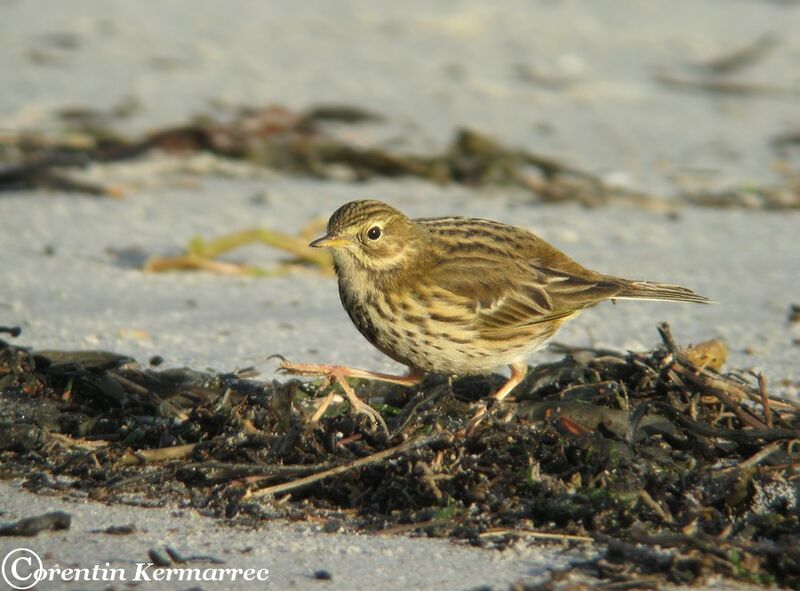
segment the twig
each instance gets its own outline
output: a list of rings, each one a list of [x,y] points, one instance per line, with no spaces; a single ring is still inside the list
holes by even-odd
[[[330,462],[310,465],[256,464],[220,462],[214,461],[203,461],[193,465],[194,469],[204,475],[206,481],[212,482],[224,482],[234,480],[241,480],[245,482],[258,482],[269,478],[288,477],[307,474],[323,469],[328,469],[334,464]]]
[[[672,335],[671,330],[667,322],[663,322],[658,325],[657,329],[663,341],[669,352],[674,354],[679,352],[678,347]]]
[[[564,541],[595,542],[592,537],[569,534],[549,533],[530,530],[507,528],[493,528],[479,534],[479,537],[489,537],[500,536],[509,534],[541,539]]]
[[[105,492],[110,492],[127,487],[135,483],[144,482],[150,483],[163,482],[166,475],[172,471],[170,468],[166,467],[165,468],[155,469],[148,471],[141,471],[129,477],[109,482],[103,487]]]
[[[768,429],[768,425],[746,410],[727,394],[729,392],[739,398],[747,398],[745,392],[737,386],[713,376],[706,371],[692,366],[688,367],[680,364],[686,360],[679,355],[676,360],[680,362],[673,366],[677,372],[689,379],[689,381],[702,388],[717,398],[736,415],[742,423],[758,429]]]
[[[110,378],[129,390],[134,392],[142,396],[147,396],[151,394],[150,390],[124,377],[113,371],[109,371],[107,374]]]
[[[673,523],[674,521],[673,517],[668,513],[665,510],[644,488],[639,491],[639,497],[644,504],[654,512],[655,512],[662,521],[666,523]]]
[[[723,439],[740,443],[752,443],[760,440],[767,441],[790,440],[797,439],[800,434],[796,431],[776,428],[763,430],[747,429],[722,429],[713,427],[703,422],[690,419],[667,403],[657,401],[653,403],[656,408],[671,419],[690,431],[698,435]]]
[[[76,439],[69,436],[57,433],[53,433],[47,432],[47,441],[56,442],[64,447],[86,451],[95,451],[109,445],[109,441],[92,441],[85,439]]]
[[[437,434],[432,436],[409,440],[399,445],[373,454],[346,464],[305,477],[288,482],[257,490],[250,493],[246,497],[258,498],[266,496],[272,496],[304,487],[329,477],[337,476],[344,473],[426,446],[432,443],[446,441],[452,436],[448,434]]]
[[[683,355],[675,342],[668,324],[664,322],[658,326],[658,330],[665,345],[674,358],[674,362],[670,369],[689,379],[689,381],[702,388],[717,398],[736,415],[742,423],[758,429],[769,429],[768,425],[750,413],[744,410],[728,393],[740,399],[749,397],[743,389],[729,382],[715,376],[705,369],[698,367]]]
[[[194,451],[198,444],[194,443],[154,449],[127,452],[120,458],[119,463],[123,465],[133,465],[164,461],[184,458],[190,455]]]
[[[773,421],[770,406],[770,401],[768,396],[766,378],[762,372],[759,372],[757,377],[763,410],[766,424],[769,428],[773,428]]]
[[[750,457],[736,465],[736,468],[743,470],[758,464],[769,456],[774,452],[778,450],[780,446],[783,442],[779,441],[774,441],[766,446]]]
[[[774,411],[777,409],[790,411],[794,415],[800,413],[800,402],[789,400],[773,394],[769,396],[769,403],[774,422],[776,417],[780,419],[780,415]],[[736,384],[741,384],[746,395],[752,401],[760,404],[762,400],[760,392],[755,392],[741,374],[735,374],[728,376],[731,381]],[[748,371],[748,373],[757,379],[757,374]]]

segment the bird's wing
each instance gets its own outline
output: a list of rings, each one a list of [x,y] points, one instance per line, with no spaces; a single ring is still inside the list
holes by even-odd
[[[599,278],[586,279],[566,272],[546,268],[527,261],[506,261],[502,263],[478,258],[460,258],[455,260],[439,264],[429,270],[428,279],[437,287],[452,295],[463,305],[471,308],[476,328],[482,331],[505,330],[565,318],[588,306],[613,296],[621,287]]]

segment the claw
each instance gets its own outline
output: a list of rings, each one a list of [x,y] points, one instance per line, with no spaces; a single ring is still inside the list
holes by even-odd
[[[280,363],[278,368],[276,369],[276,373],[286,372],[285,366],[290,363],[287,358],[280,354],[270,354],[266,359],[268,361],[274,359],[278,359]]]
[[[389,432],[388,428],[383,418],[380,413],[370,406],[359,399],[353,389],[347,382],[343,371],[337,371],[333,370],[330,375],[331,382],[337,383],[343,390],[348,400],[351,410],[355,414],[365,414],[372,422],[374,426],[379,425],[388,436]]]
[[[485,401],[480,403],[480,405],[478,409],[470,421],[466,429],[466,435],[470,436],[474,433],[478,426],[483,420],[485,418],[488,411],[488,406]]]
[[[281,355],[276,354],[269,357],[281,359],[278,371],[286,374],[295,375],[318,376],[326,378],[330,384],[339,384],[348,400],[352,414],[366,414],[375,426],[379,426],[389,435],[388,427],[380,413],[359,399],[354,391],[347,381],[348,373],[354,370],[339,366],[326,365],[294,364]],[[318,421],[324,413],[330,403],[330,398],[326,400],[312,417],[312,422]]]
[[[363,402],[362,405],[357,408],[353,408],[351,404],[351,410],[355,415],[362,414],[366,415],[370,420],[374,428],[380,426],[380,427],[388,437],[390,434],[388,427],[385,421],[378,411]]]
[[[338,373],[344,369],[337,366],[327,365],[314,365],[293,363],[283,356],[278,354],[274,354],[269,358],[276,358],[280,360],[278,371],[292,375],[320,376],[331,378],[333,374]]]

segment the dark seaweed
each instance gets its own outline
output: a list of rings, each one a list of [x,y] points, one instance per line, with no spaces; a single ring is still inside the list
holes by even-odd
[[[644,353],[565,349],[563,360],[531,369],[512,402],[494,409],[472,434],[466,428],[477,401],[503,381],[499,376],[450,380],[432,375],[414,389],[360,381],[356,391],[380,410],[391,432],[387,435],[364,416],[350,416],[344,404],[334,404],[317,425],[309,422],[318,398],[318,385],[296,381],[256,381],[235,373],[217,374],[181,369],[145,369],[126,357],[109,353],[40,351],[4,344],[0,348],[0,469],[4,475],[22,477],[27,489],[81,490],[96,500],[168,504],[176,499],[210,516],[255,526],[270,518],[322,521],[323,529],[454,537],[475,545],[500,548],[526,540],[550,540],[569,545],[594,542],[601,556],[574,567],[614,588],[651,587],[663,582],[699,584],[715,574],[756,583],[800,587],[800,451],[800,406],[767,393],[765,380],[695,365],[693,350],[678,347],[662,325],[663,348]],[[549,584],[566,575],[555,571]]]

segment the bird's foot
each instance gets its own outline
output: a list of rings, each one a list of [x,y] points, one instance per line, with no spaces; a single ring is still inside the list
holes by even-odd
[[[480,423],[485,419],[492,414],[492,412],[497,405],[493,404],[495,400],[491,398],[488,402],[486,400],[479,402],[478,409],[469,422],[465,431],[465,436],[471,436],[475,431]]]
[[[336,373],[348,378],[374,380],[406,386],[413,386],[420,382],[425,373],[411,368],[407,375],[396,375],[343,366],[324,364],[304,364],[291,362],[284,357],[278,354],[269,357],[281,360],[279,370],[290,375],[317,376],[326,377]]]
[[[471,436],[483,421],[500,413],[500,422],[506,422],[512,419],[513,414],[508,412],[510,407],[501,403],[501,401],[491,397],[490,399],[480,402],[478,409],[470,420],[467,426],[463,431],[463,435]]]
[[[353,389],[346,380],[350,378],[373,379],[398,383],[398,380],[402,380],[404,376],[393,376],[385,374],[378,374],[364,370],[335,365],[319,364],[305,364],[293,363],[279,355],[275,355],[280,361],[280,371],[292,375],[315,376],[324,377],[331,385],[338,384],[347,398],[352,414],[364,414],[370,419],[374,426],[380,426],[388,435],[389,431],[384,419],[379,412],[366,403],[360,400]],[[310,422],[314,424],[320,420],[333,400],[334,393],[325,398],[312,416]]]
[[[344,391],[349,403],[351,412],[356,415],[363,414],[369,418],[374,426],[380,426],[388,437],[390,434],[387,424],[380,413],[370,405],[360,400],[353,389],[344,378],[337,378],[336,381]]]
[[[511,375],[504,385],[494,393],[488,401],[482,401],[477,411],[473,416],[466,429],[466,436],[472,435],[480,423],[486,418],[488,414],[494,413],[500,406],[500,404],[516,386],[522,382],[527,372],[527,366],[523,363],[515,363],[510,365],[511,371]]]

